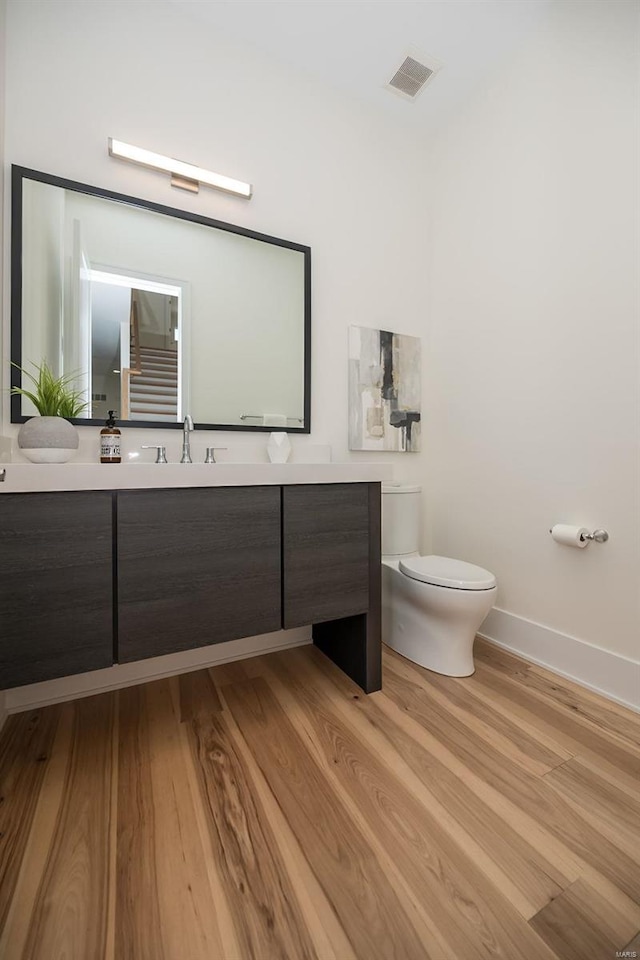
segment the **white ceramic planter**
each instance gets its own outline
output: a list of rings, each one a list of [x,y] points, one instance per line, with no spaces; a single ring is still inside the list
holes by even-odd
[[[21,426],[18,436],[18,446],[21,451],[32,463],[65,463],[70,459],[78,448],[79,440],[77,429],[65,419],[60,417],[44,417],[36,416],[27,421]]]

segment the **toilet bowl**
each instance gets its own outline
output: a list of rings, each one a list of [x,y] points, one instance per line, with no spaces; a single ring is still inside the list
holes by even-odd
[[[389,646],[405,657],[435,672],[450,676],[469,676],[474,672],[473,645],[477,630],[493,605],[497,591],[495,576],[481,567],[462,561],[434,555],[420,556],[416,549],[419,533],[420,487],[385,483],[383,490],[382,545],[382,640]]]

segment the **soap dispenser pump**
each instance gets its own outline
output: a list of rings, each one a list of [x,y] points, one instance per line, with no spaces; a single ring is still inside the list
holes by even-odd
[[[121,430],[116,426],[115,415],[115,411],[110,410],[104,427],[100,433],[100,463],[121,463],[121,451],[120,446]]]

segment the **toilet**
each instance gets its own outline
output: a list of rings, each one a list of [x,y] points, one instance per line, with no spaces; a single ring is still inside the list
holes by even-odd
[[[458,677],[470,676],[474,671],[472,650],[476,632],[494,603],[497,591],[495,576],[483,568],[463,561],[433,555],[420,556],[418,552],[421,490],[419,486],[403,484],[382,484],[382,640],[389,646],[408,659],[440,674]]]

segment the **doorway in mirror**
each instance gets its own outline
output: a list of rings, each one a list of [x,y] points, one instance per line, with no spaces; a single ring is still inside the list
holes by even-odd
[[[182,367],[182,337],[185,320],[184,299],[181,285],[160,280],[124,275],[116,269],[101,268],[88,270],[90,326],[91,417],[101,420],[109,409],[118,409],[120,421],[139,420],[162,422],[183,420],[185,373]]]

